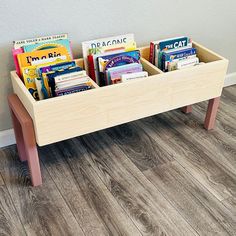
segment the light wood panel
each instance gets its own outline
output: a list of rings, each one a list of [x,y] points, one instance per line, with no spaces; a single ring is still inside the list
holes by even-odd
[[[228,63],[228,61],[202,46],[196,43],[199,53],[204,61],[210,62],[203,65],[177,71],[167,73],[163,73],[146,60],[141,58],[142,64],[151,76],[147,78],[94,89],[88,91],[50,99],[35,102],[18,78],[14,72],[12,75],[14,90],[29,112],[34,122],[37,143],[41,146],[85,134],[117,125],[149,116],[209,99],[220,96],[221,94]],[[141,53],[147,57],[148,48],[142,48]],[[79,59],[76,64],[83,66],[83,60]]]

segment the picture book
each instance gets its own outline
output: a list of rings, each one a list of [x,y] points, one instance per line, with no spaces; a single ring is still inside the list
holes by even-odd
[[[195,65],[199,64],[199,58],[197,57],[193,58],[190,58],[181,60],[177,62],[177,69],[183,69],[191,66],[195,66]]]
[[[82,69],[80,67],[76,66],[75,67],[71,67],[66,69],[62,69],[57,71],[51,71],[47,73],[43,73],[42,76],[47,78],[50,89],[50,91],[45,90],[45,88],[43,91],[45,99],[46,98],[50,97],[50,95],[53,96],[55,96],[55,82],[54,78],[57,76],[66,74],[81,71]]]
[[[100,73],[99,74],[99,84],[103,86],[104,85],[108,85],[109,83],[105,75],[105,71],[110,68],[120,66],[127,64],[136,63],[140,64],[140,52],[139,50],[135,50],[135,51],[126,52],[115,54],[110,55],[106,56],[102,56],[97,58],[98,68]]]
[[[36,80],[39,76],[36,69],[36,66],[27,66],[22,68],[23,80],[26,87],[34,98],[37,100],[39,100],[37,89],[35,82],[35,78]]]
[[[110,37],[98,39],[82,42],[82,50],[83,56],[85,63],[85,68],[88,74],[88,69],[87,56],[90,54],[97,54],[102,47],[114,46],[115,48],[115,45],[123,45],[123,46],[132,44],[134,41],[134,35],[132,34],[124,34],[126,35],[121,35]],[[91,53],[94,52],[96,53]]]
[[[36,85],[36,79],[38,83],[38,81],[41,81],[41,77],[40,70],[39,70],[42,66],[43,68],[51,66],[54,64],[58,63],[58,59],[57,61],[45,63],[40,65],[36,65],[28,66],[22,68],[22,73],[23,81],[26,87],[37,101],[38,97],[37,93],[40,94],[41,94],[41,92]],[[47,89],[49,88],[47,83],[46,85]],[[39,96],[39,99],[41,99],[41,96]],[[62,61],[61,59],[60,61]],[[43,60],[42,61],[43,63]]]
[[[126,52],[115,54],[108,55],[106,56],[102,56],[98,57],[98,61],[99,69],[100,72],[104,72],[106,69],[127,64],[134,63],[140,63],[140,52],[139,50],[135,50],[135,51]]]
[[[91,89],[92,89],[92,85],[80,85],[78,86],[77,86],[70,88],[60,90],[56,90],[55,92],[55,96],[61,96],[75,93],[85,91]]]
[[[170,62],[177,62],[178,60],[185,59],[188,57],[192,56],[196,56],[196,49],[194,48],[184,47],[186,48],[181,48],[177,50],[169,50],[165,52],[163,52],[162,57],[162,64],[161,68],[163,71],[167,71],[168,69],[167,67]]]
[[[113,81],[116,79],[121,79],[121,75],[125,74],[136,73],[134,72],[139,72],[143,71],[143,68],[141,64],[135,63],[131,63],[133,64],[127,64],[122,66],[114,67],[107,69],[106,73],[107,85],[112,84],[112,80]]]
[[[158,67],[158,68],[162,69],[162,56],[165,51],[177,49],[184,47],[192,47],[192,45],[191,40],[187,37],[180,37],[178,38],[170,39],[159,42],[159,46],[155,53],[157,53],[156,58],[158,58],[156,64]]]
[[[12,54],[15,67],[16,71],[19,77],[21,75],[20,70],[19,63],[17,57],[17,55],[22,53],[25,51],[21,48],[17,48],[19,49],[12,49]]]
[[[72,58],[72,54],[69,40],[67,39],[61,39],[63,40],[59,40],[44,42],[42,42],[34,44],[24,45],[23,48],[24,52],[31,52],[41,50],[56,48],[61,47],[65,47]]]
[[[148,77],[148,73],[145,71],[141,71],[143,72],[139,72],[128,74],[123,74],[121,77],[121,79],[122,83],[131,81],[137,79]]]
[[[19,63],[19,67],[21,68],[32,65],[31,64],[31,62],[44,59],[57,57],[65,55],[67,60],[71,60],[71,58],[67,51],[68,50],[64,47],[59,47],[61,48],[56,48],[44,50],[37,51],[31,52],[22,53],[17,55],[17,58]]]
[[[18,49],[22,47],[27,45],[39,43],[44,42],[48,42],[52,41],[59,40],[67,39],[68,37],[68,35],[66,34],[59,34],[57,35],[47,36],[35,38],[27,39],[23,40],[19,40],[13,41],[13,45],[14,49]]]

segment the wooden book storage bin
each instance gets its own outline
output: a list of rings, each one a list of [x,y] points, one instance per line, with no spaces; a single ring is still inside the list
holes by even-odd
[[[14,91],[33,121],[36,143],[41,146],[82,135],[114,126],[178,108],[183,107],[206,100],[211,100],[206,128],[213,128],[216,111],[218,106],[217,100],[221,95],[228,64],[228,60],[199,44],[194,41],[193,45],[197,50],[197,54],[201,62],[206,62],[204,64],[180,70],[164,73],[149,62],[149,47],[140,48],[142,58],[141,60],[144,70],[148,72],[149,77],[128,82],[102,87],[95,85],[95,89],[64,96],[39,101],[35,101],[18,76],[15,71],[10,72]],[[83,59],[78,59],[77,64],[83,68]],[[36,182],[32,185],[40,185]]]

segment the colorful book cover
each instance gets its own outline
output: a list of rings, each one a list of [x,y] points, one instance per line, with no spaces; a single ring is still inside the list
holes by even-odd
[[[39,100],[39,98],[36,85],[35,83],[35,79],[39,78],[39,76],[36,69],[36,66],[26,66],[28,67],[23,67],[22,70],[23,80],[26,87],[34,98],[37,100]]]
[[[22,68],[28,66],[30,66],[32,61],[34,61],[49,58],[58,57],[64,55],[66,55],[67,60],[71,60],[71,58],[65,47],[59,47],[61,48],[56,48],[44,50],[37,51],[24,53],[18,54],[17,57],[19,63],[19,67]]]
[[[115,54],[110,55],[106,56],[102,56],[97,58],[98,60],[99,76],[100,85],[102,86],[104,85],[108,85],[107,80],[105,74],[104,74],[107,69],[114,67],[121,66],[127,64],[136,63],[140,63],[140,52],[139,50],[135,50],[135,51],[126,52]]]
[[[121,79],[121,77],[123,74],[127,74],[139,72],[143,71],[143,69],[142,64],[134,63],[130,64],[129,64],[121,66],[111,68],[107,69],[106,76],[108,85],[111,84],[114,79]]]
[[[72,58],[72,54],[69,40],[67,39],[62,39],[64,40],[59,40],[46,42],[42,42],[34,44],[27,45],[23,46],[24,52],[31,52],[41,50],[51,49],[54,48],[65,47]]]
[[[89,54],[95,54],[90,51],[98,52],[97,51],[101,49],[99,48],[106,47],[120,45],[125,45],[123,46],[129,45],[129,44],[134,42],[134,34],[124,34],[126,35],[121,35],[110,37],[98,39],[93,40],[89,41],[82,42],[82,51],[84,60],[85,68],[88,74],[88,68],[87,57]],[[98,53],[94,53],[96,54]]]
[[[44,92],[45,99],[46,98],[50,97],[50,93],[54,97],[55,95],[55,79],[53,79],[57,76],[66,74],[80,71],[83,69],[77,66],[74,67],[71,67],[69,68],[56,71],[51,71],[47,73],[43,73],[42,76],[44,77],[46,76],[48,81],[49,87],[50,85],[50,89],[51,91],[50,92],[48,95],[48,91],[44,90],[43,92]]]
[[[192,45],[189,38],[187,37],[179,37],[177,38],[176,38],[165,40],[159,42],[158,51],[158,68],[160,68],[161,70],[162,64],[162,55],[164,51],[175,49],[183,47],[187,47],[187,46],[191,47]]]
[[[68,35],[66,34],[57,34],[59,35],[46,36],[35,38],[27,39],[23,40],[19,40],[13,41],[13,45],[14,49],[18,49],[26,45],[34,44],[44,42],[48,42],[52,41],[59,40],[67,39],[68,37]]]
[[[196,51],[197,52],[195,48],[187,48],[185,47],[184,49],[172,50],[166,51],[168,52],[163,52],[162,57],[162,68],[160,68],[164,71],[167,71],[168,68],[167,67],[168,63],[174,61],[181,59],[186,58],[190,56],[196,55]]]

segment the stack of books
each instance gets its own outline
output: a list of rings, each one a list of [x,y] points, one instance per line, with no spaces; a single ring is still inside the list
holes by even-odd
[[[60,96],[86,90],[93,88],[91,79],[87,76],[86,72],[82,70],[82,68],[78,67],[73,59],[70,42],[67,34],[59,34],[61,35],[56,35],[37,38],[15,41],[12,49],[13,57],[17,73],[22,80],[29,91],[36,100],[40,100],[52,97]]]
[[[139,78],[147,77],[149,73],[143,71],[143,67],[140,61],[140,51],[136,49],[136,44],[133,34],[125,34],[127,35],[122,35],[88,41],[82,43],[82,48],[85,65],[85,68],[91,78],[100,86],[106,86],[123,82],[127,82]]]
[[[192,66],[198,65],[199,63],[199,59],[197,56],[197,51],[196,49],[192,47],[192,41],[189,37],[181,36],[183,37],[171,38],[159,41],[152,41],[150,44],[150,62],[156,66],[160,69],[165,72],[182,69]]]

